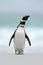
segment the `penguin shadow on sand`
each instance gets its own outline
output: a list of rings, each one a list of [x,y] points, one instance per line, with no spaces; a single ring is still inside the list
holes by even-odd
[[[14,44],[13,42],[15,50],[15,55],[24,55],[24,50],[25,42],[25,38],[26,38],[29,44],[29,46],[31,46],[31,42],[28,36],[25,31],[24,27],[26,22],[30,16],[28,15],[29,16],[24,16],[18,25],[16,29],[11,37],[9,43],[9,47],[13,38]]]

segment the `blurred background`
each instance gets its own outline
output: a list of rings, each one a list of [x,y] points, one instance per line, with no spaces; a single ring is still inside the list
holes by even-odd
[[[10,47],[8,46],[10,38],[17,26],[24,15],[30,15],[30,17],[26,23],[25,28],[26,31],[31,41],[31,45],[32,44],[30,48],[27,41],[26,40],[25,52],[30,52],[28,53],[33,52],[43,52],[43,0],[0,0],[0,52],[13,52],[14,50],[13,45],[12,43]],[[13,44],[13,41],[12,42]]]

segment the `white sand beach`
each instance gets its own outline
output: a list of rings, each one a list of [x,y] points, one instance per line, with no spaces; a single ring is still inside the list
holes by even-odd
[[[39,53],[31,53],[23,55],[17,55],[6,53],[0,53],[0,65],[43,65],[43,54]]]

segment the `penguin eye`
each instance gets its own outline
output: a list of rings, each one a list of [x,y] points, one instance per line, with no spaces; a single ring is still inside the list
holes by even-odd
[[[23,16],[22,20],[26,20],[28,18],[24,17]]]
[[[26,20],[26,17],[25,18]]]

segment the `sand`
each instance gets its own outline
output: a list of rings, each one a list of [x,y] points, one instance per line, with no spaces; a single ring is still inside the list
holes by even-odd
[[[43,65],[43,54],[39,53],[34,53],[22,55],[17,55],[6,53],[0,53],[0,65]]]

